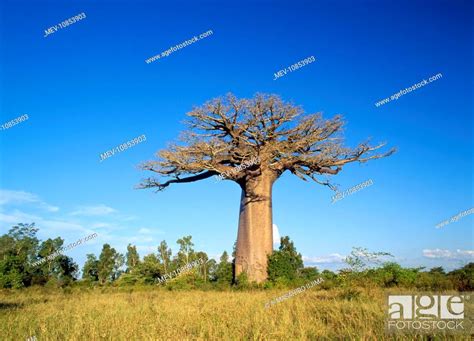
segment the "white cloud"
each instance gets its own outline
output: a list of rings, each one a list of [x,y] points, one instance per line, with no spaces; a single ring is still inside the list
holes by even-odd
[[[278,227],[276,224],[273,224],[273,244],[276,245],[274,244],[280,245],[280,235]]]
[[[142,228],[135,230],[123,221],[132,221],[133,217],[122,216],[118,211],[105,205],[78,205],[74,211],[63,217],[58,217],[54,209],[50,209],[46,212],[31,212],[29,207],[18,209],[7,204],[16,203],[40,205],[45,205],[34,194],[23,192],[2,191],[0,199],[0,234],[6,233],[9,228],[19,223],[34,223],[38,229],[38,239],[43,240],[59,236],[67,241],[66,243],[73,242],[97,231],[99,235],[88,243],[88,248],[93,248],[97,253],[96,246],[106,242],[124,253],[129,242],[140,246],[143,252],[146,248],[147,253],[156,249],[156,234],[165,233],[157,228]],[[141,231],[131,236],[122,235],[123,230],[130,231]],[[93,219],[89,223],[85,219]],[[80,253],[83,251],[75,251]]]
[[[13,212],[8,213],[4,213],[0,212],[0,223],[4,223],[10,227],[16,224],[21,223],[35,223],[36,227],[39,228],[39,233],[46,236],[50,237],[55,236],[58,234],[62,235],[66,232],[80,232],[81,234],[93,232],[91,230],[87,229],[80,224],[76,222],[54,219],[46,219],[42,217],[34,215],[28,214],[18,210],[14,210]]]
[[[303,256],[303,261],[307,263],[313,264],[317,264],[338,263],[342,263],[346,257],[337,253],[333,253],[328,255],[317,257],[311,257]]]
[[[427,258],[438,259],[465,259],[474,258],[474,250],[463,250],[457,249],[456,251],[452,251],[444,249],[440,249],[439,248],[435,249],[425,249],[421,252],[423,252],[423,256]]]
[[[474,257],[474,250],[462,250],[458,249],[457,252],[460,255],[467,256],[468,258],[470,257]]]
[[[83,206],[79,207],[76,211],[72,212],[71,215],[90,216],[102,216],[117,212],[116,210],[112,208],[102,204],[98,205],[92,206]]]
[[[424,249],[423,251],[423,255],[428,258],[448,258],[452,257],[452,253],[448,250],[436,249]]]
[[[29,214],[23,212],[18,210],[14,210],[13,212],[7,214],[0,212],[0,222],[2,222],[8,224],[29,223],[37,221],[41,219],[40,217]]]
[[[0,205],[15,204],[26,204],[24,203],[36,204],[40,207],[50,212],[56,212],[60,209],[58,207],[50,205],[40,199],[40,197],[32,193],[27,192],[23,191],[5,190],[0,190]]]
[[[140,228],[138,231],[139,234],[158,234],[164,234],[166,233],[162,230],[155,228]]]

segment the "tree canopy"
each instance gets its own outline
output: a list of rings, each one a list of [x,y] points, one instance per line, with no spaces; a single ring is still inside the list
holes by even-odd
[[[276,180],[283,172],[288,171],[304,180],[310,179],[322,184],[331,186],[330,181],[321,179],[320,175],[336,175],[345,164],[352,162],[362,162],[391,155],[394,149],[379,154],[375,153],[386,144],[371,146],[367,140],[354,148],[344,147],[342,134],[344,123],[342,116],[337,115],[329,119],[324,119],[322,113],[305,114],[302,108],[291,103],[282,101],[277,95],[257,94],[253,99],[238,99],[231,93],[224,98],[217,98],[195,108],[186,115],[190,118],[184,122],[189,129],[181,134],[179,143],[175,143],[157,153],[158,159],[143,163],[140,168],[156,173],[158,177],[149,177],[140,184],[139,188],[154,188],[162,190],[174,183],[186,183],[201,180],[222,173],[227,173],[226,178],[241,184],[265,170],[269,170]],[[236,170],[236,167],[257,156],[260,163]]]

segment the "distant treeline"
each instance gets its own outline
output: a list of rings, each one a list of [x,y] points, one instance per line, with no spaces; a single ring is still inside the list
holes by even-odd
[[[36,285],[52,287],[79,286],[110,286],[158,285],[173,289],[215,289],[259,287],[295,287],[321,277],[325,280],[320,284],[321,289],[342,288],[349,296],[358,294],[347,289],[358,287],[394,287],[415,288],[425,290],[449,290],[468,291],[474,289],[474,263],[469,263],[459,269],[446,273],[441,266],[427,270],[423,268],[404,268],[394,262],[386,261],[390,254],[382,252],[370,252],[362,248],[355,248],[345,261],[348,267],[337,272],[325,270],[320,273],[316,267],[304,267],[302,257],[288,237],[282,237],[280,247],[268,258],[268,281],[262,285],[249,284],[244,274],[234,278],[234,269],[235,247],[231,257],[224,251],[218,262],[202,251],[195,251],[191,235],[176,240],[180,250],[174,255],[164,240],[157,247],[157,251],[140,258],[135,245],[128,244],[126,255],[121,254],[108,244],[104,244],[100,255],[88,254],[81,275],[79,267],[70,256],[59,254],[55,258],[49,257],[63,247],[64,240],[59,237],[40,242],[36,236],[38,230],[34,223],[14,225],[8,233],[0,237],[0,288],[21,288]],[[168,274],[180,272],[178,276],[166,281],[158,280]],[[188,266],[192,262],[200,266]],[[183,268],[190,269],[186,271],[176,271]]]

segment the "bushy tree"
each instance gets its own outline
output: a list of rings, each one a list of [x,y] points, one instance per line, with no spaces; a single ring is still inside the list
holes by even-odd
[[[98,275],[100,284],[104,284],[109,281],[117,279],[120,274],[120,269],[124,262],[124,257],[108,244],[104,244],[99,258],[98,267]]]
[[[400,265],[394,262],[385,262],[382,267],[373,270],[369,270],[367,278],[374,278],[380,286],[387,287],[403,286],[404,287],[412,287],[416,280],[419,269],[404,268]]]
[[[317,268],[315,267],[305,267],[301,269],[300,270],[298,276],[303,279],[306,280],[311,280],[315,279],[319,277],[319,272]]]
[[[78,275],[79,267],[73,260],[73,258],[63,255],[58,256],[56,261],[57,267],[54,271],[60,286],[65,286],[70,284],[76,280]]]
[[[159,277],[163,274],[161,269],[161,265],[159,260],[157,256],[153,253],[145,256],[139,267],[142,280],[145,284],[151,284],[156,282]]]
[[[444,269],[442,268],[444,267],[433,267],[435,268],[431,268],[429,271],[430,274],[436,274],[445,275],[446,273]]]
[[[448,275],[452,279],[457,290],[462,291],[470,291],[474,290],[474,262],[470,262],[461,268],[456,270],[451,271]]]
[[[98,281],[99,277],[99,262],[94,254],[87,254],[86,256],[87,258],[83,268],[83,274],[82,278],[92,282],[94,282]]]
[[[159,260],[162,264],[164,273],[167,273],[169,270],[171,262],[172,251],[168,246],[165,240],[163,240],[158,247],[158,258]]]
[[[36,236],[38,230],[34,223],[30,224],[23,224],[21,223],[12,227],[7,234],[0,237],[0,287],[9,288],[20,288],[25,286],[29,286],[32,282],[33,274],[36,270],[30,265],[37,259],[37,250],[39,241]]]
[[[38,284],[43,284],[48,281],[55,285],[63,286],[70,283],[76,279],[78,269],[78,265],[73,262],[72,258],[59,254],[50,259],[49,257],[53,255],[57,252],[60,252],[63,246],[64,242],[63,238],[58,237],[54,239],[49,238],[40,244],[38,255],[39,260],[45,260],[43,263],[36,265],[34,281]]]
[[[281,237],[281,239],[279,250],[274,252],[268,259],[268,280],[275,281],[280,278],[284,280],[291,281],[295,280],[298,276],[299,272],[303,269],[303,262],[301,254],[298,253],[293,243],[288,236]]]
[[[192,237],[190,236],[186,236],[177,240],[177,243],[180,247],[177,257],[177,265],[179,266],[183,266],[187,264],[194,259],[194,251],[193,247],[194,245],[192,242]]]
[[[326,280],[333,280],[337,278],[337,274],[329,270],[326,269],[321,272],[322,277]]]
[[[126,263],[127,267],[126,272],[128,273],[132,273],[136,270],[139,265],[140,261],[139,255],[137,251],[136,246],[132,246],[131,244],[128,244],[127,248],[126,259]]]
[[[208,281],[209,277],[209,271],[208,260],[209,262],[208,256],[205,252],[201,251],[199,251],[195,253],[195,260],[197,260],[202,259],[202,263],[199,267],[196,272],[198,273],[200,278],[206,282]]]
[[[217,264],[217,268],[215,273],[215,277],[216,281],[220,284],[226,284],[230,285],[232,283],[233,279],[232,264],[229,260],[228,252],[224,251],[220,258],[220,262]]]

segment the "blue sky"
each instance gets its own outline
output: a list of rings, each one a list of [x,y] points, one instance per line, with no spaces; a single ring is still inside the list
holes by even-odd
[[[106,241],[123,253],[129,241],[137,245],[142,256],[153,251],[163,238],[177,251],[175,240],[184,235],[192,235],[196,248],[214,256],[231,249],[237,234],[239,188],[234,183],[209,181],[173,186],[161,193],[133,189],[146,174],[136,168],[179,135],[186,112],[212,98],[231,92],[240,97],[252,97],[256,92],[273,93],[302,106],[308,113],[321,112],[328,118],[341,113],[348,122],[345,131],[346,145],[353,146],[369,137],[399,148],[390,158],[346,166],[334,181],[344,190],[371,178],[374,184],[332,205],[330,189],[286,174],[274,185],[274,221],[281,235],[289,235],[309,265],[333,269],[341,266],[341,260],[355,245],[392,253],[402,265],[456,267],[474,259],[473,214],[436,230],[435,225],[473,206],[473,42],[472,1],[381,1],[259,2],[211,1],[197,2],[128,1],[106,2],[0,1],[0,124],[27,113],[30,119],[0,133],[0,235],[15,223],[36,221],[41,239],[60,236],[69,243],[97,231],[99,237],[69,252],[82,267],[86,253],[97,253]],[[440,72],[443,78],[377,108],[374,103]],[[214,34],[148,65],[144,60],[211,29]],[[99,154],[145,133],[147,140],[100,163]],[[312,55],[317,61],[274,81],[275,72]],[[86,18],[45,38],[43,31],[84,11]]]

